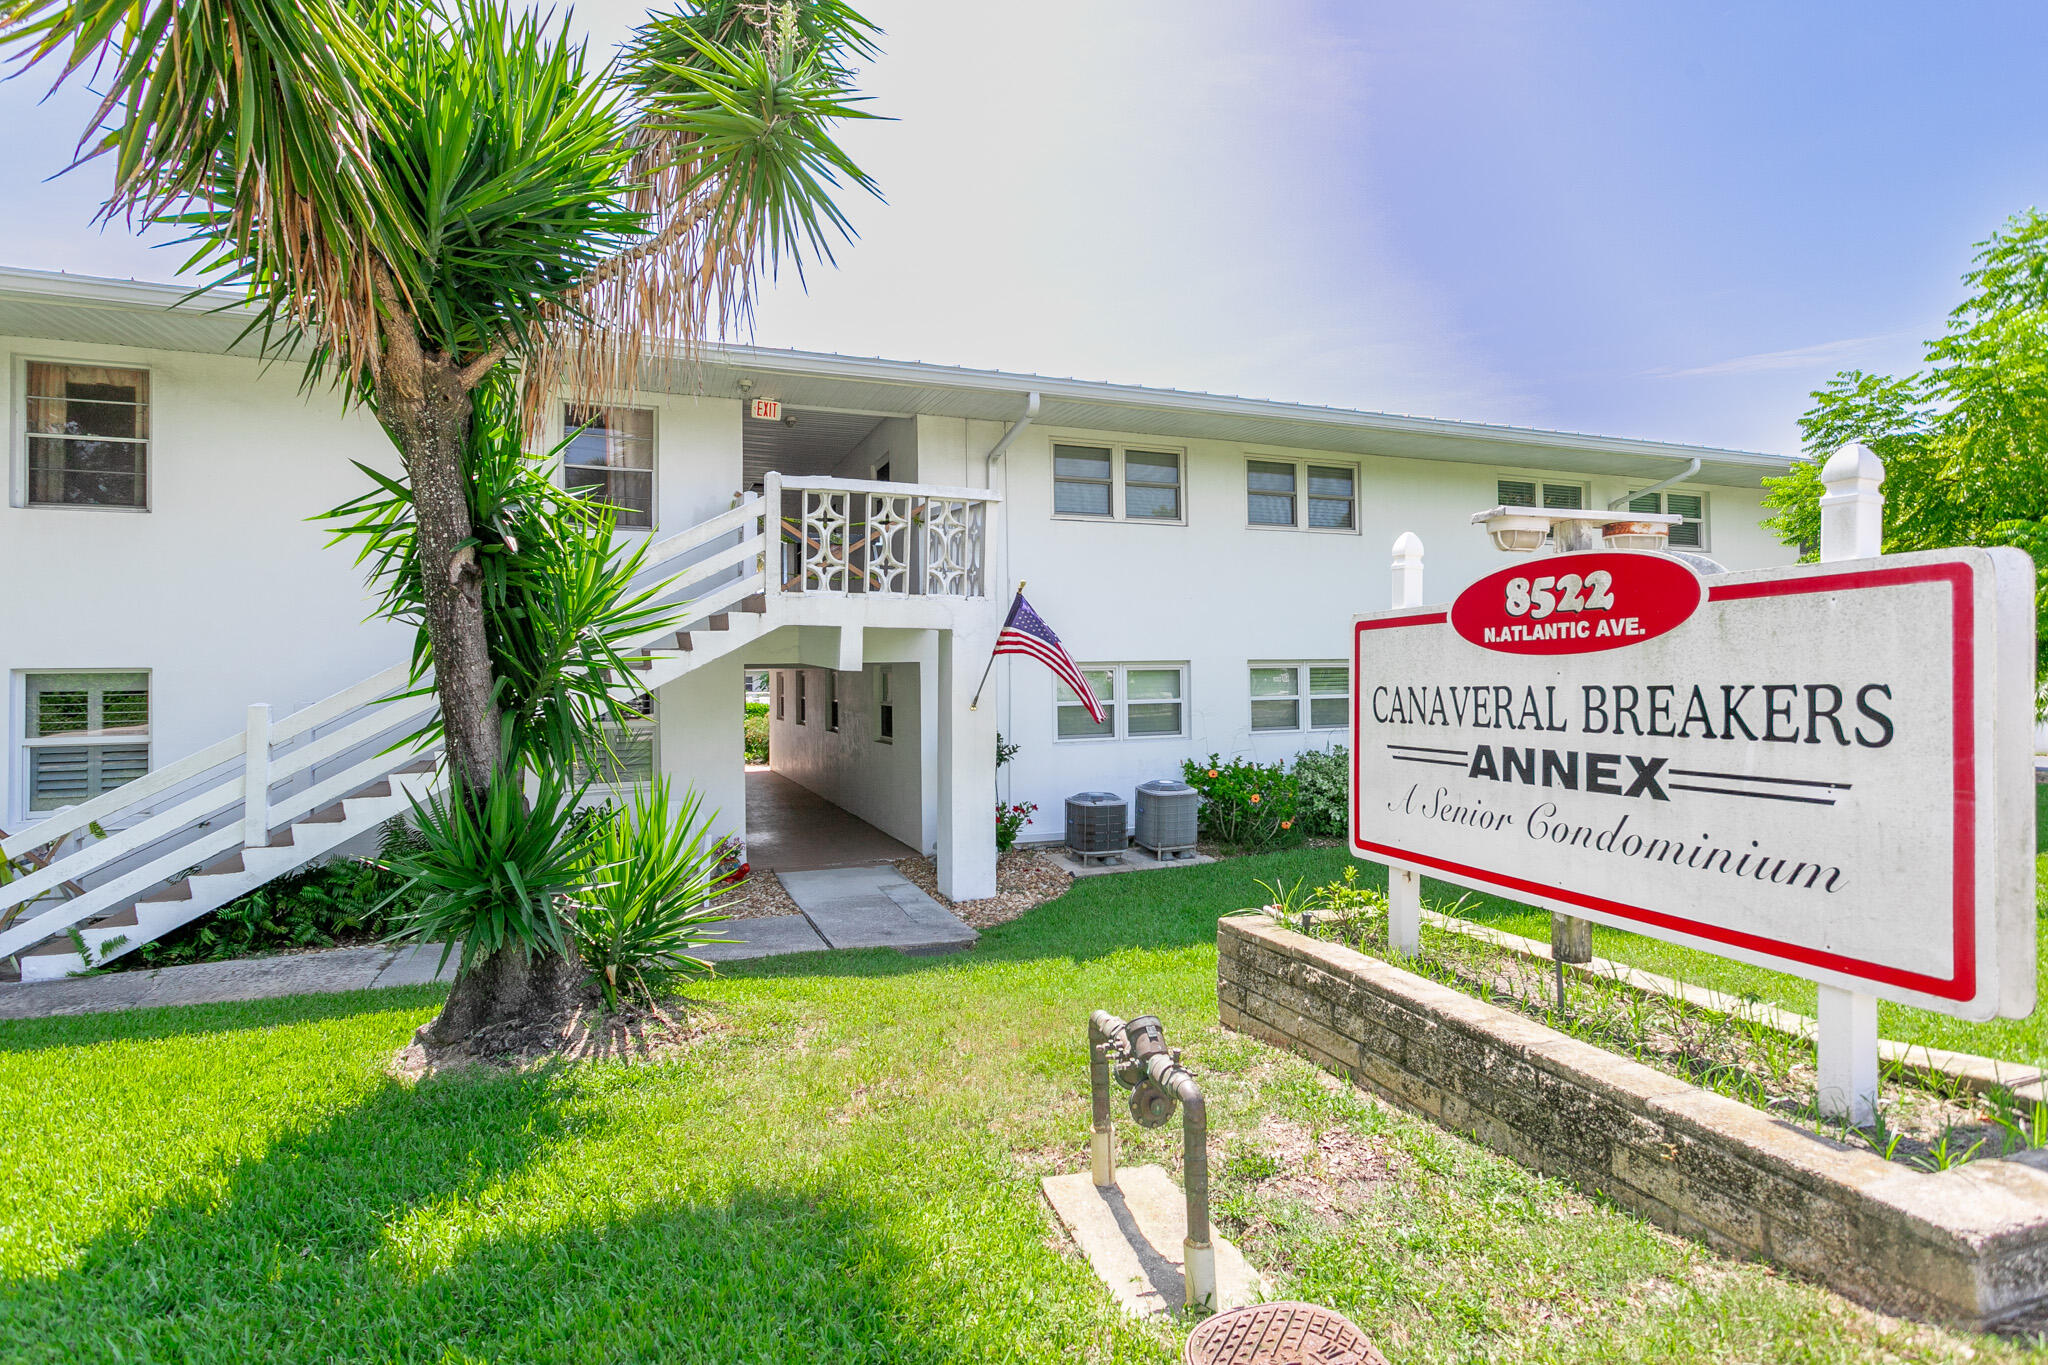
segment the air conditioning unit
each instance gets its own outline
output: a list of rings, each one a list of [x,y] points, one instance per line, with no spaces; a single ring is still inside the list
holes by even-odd
[[[1191,856],[1195,853],[1199,795],[1193,787],[1181,782],[1161,779],[1139,784],[1135,794],[1136,828],[1134,843],[1161,858]]]
[[[1123,798],[1111,792],[1082,792],[1066,799],[1066,847],[1082,861],[1098,858],[1121,858],[1127,847],[1127,806]]]

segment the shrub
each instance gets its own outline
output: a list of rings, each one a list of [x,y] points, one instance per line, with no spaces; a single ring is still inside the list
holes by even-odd
[[[635,797],[630,811],[606,807],[587,855],[586,880],[571,927],[578,953],[603,995],[607,1009],[617,1010],[620,994],[637,992],[651,1002],[656,990],[671,980],[712,967],[689,951],[722,940],[705,935],[704,926],[729,918],[715,906],[728,885],[727,842],[713,837],[694,791],[672,805],[668,779],[657,778]]]
[[[592,844],[605,828],[601,813],[577,809],[583,789],[572,789],[546,770],[537,777],[530,806],[517,780],[501,779],[480,796],[463,794],[458,782],[446,796],[436,793],[424,804],[413,802],[414,836],[389,852],[387,862],[414,901],[397,918],[397,939],[460,945],[465,968],[503,949],[568,953],[572,950],[561,902],[583,888]]]
[[[744,746],[744,762],[751,765],[766,765],[769,761],[770,706],[766,702],[747,702],[745,706],[745,714],[743,724]]]
[[[1213,752],[1206,761],[1188,760],[1183,764],[1184,780],[1201,794],[1200,831],[1216,842],[1249,851],[1271,849],[1297,842],[1302,836],[1298,818],[1296,783],[1283,764],[1261,765],[1241,758],[1225,763]]]
[[[144,969],[226,960],[262,953],[375,942],[389,930],[387,902],[405,883],[378,862],[336,858],[280,877],[157,940],[145,943],[107,965],[113,970]]]
[[[997,827],[996,840],[998,852],[1007,852],[1014,848],[1021,829],[1032,822],[1031,818],[1038,809],[1037,803],[1023,802],[1009,805],[998,804],[996,810]]]
[[[1298,791],[1299,827],[1309,837],[1347,837],[1349,832],[1349,803],[1350,757],[1347,747],[1338,746],[1328,751],[1305,751],[1297,756],[1292,773]]]

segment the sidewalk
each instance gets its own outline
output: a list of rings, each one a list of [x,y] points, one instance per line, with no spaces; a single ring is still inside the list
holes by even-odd
[[[453,978],[455,959],[436,977],[442,948],[435,944],[396,948],[383,947],[348,948],[79,977],[57,981],[0,985],[0,1020],[232,1001],[421,984]]]
[[[104,1012],[415,985],[454,978],[456,958],[439,974],[440,945],[346,948],[20,984],[0,984],[0,1020]],[[979,936],[891,867],[885,865],[781,874],[802,914],[708,925],[716,936],[736,941],[700,949],[697,955],[716,962],[847,948],[892,947],[915,956],[970,948]]]

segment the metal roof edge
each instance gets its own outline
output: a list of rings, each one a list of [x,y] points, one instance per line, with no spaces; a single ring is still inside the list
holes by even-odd
[[[1626,456],[1690,460],[1696,456],[1723,465],[1770,470],[1788,469],[1799,457],[1754,451],[1399,414],[912,361],[906,361],[730,343],[709,343],[693,349],[696,363],[908,387],[942,387],[993,394],[1015,394],[1020,405],[1033,390],[1054,400],[1194,414],[1206,414],[1395,434],[1487,440],[1539,449],[1568,449]],[[0,292],[111,309],[172,309],[193,314],[252,314],[238,291],[219,287],[195,291],[184,286],[0,265]],[[655,349],[672,360],[689,360],[693,352],[669,343]]]

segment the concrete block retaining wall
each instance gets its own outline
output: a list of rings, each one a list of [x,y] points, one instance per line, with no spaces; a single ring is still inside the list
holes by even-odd
[[[1664,1227],[1735,1254],[1765,1258],[1883,1309],[1980,1327],[2048,1303],[2048,1154],[2032,1152],[1926,1174],[1822,1138],[1741,1102],[1718,1095],[1377,959],[1287,930],[1267,916],[1240,916],[1219,924],[1219,1003],[1223,1025],[1271,1042],[1527,1165],[1613,1199]]]

